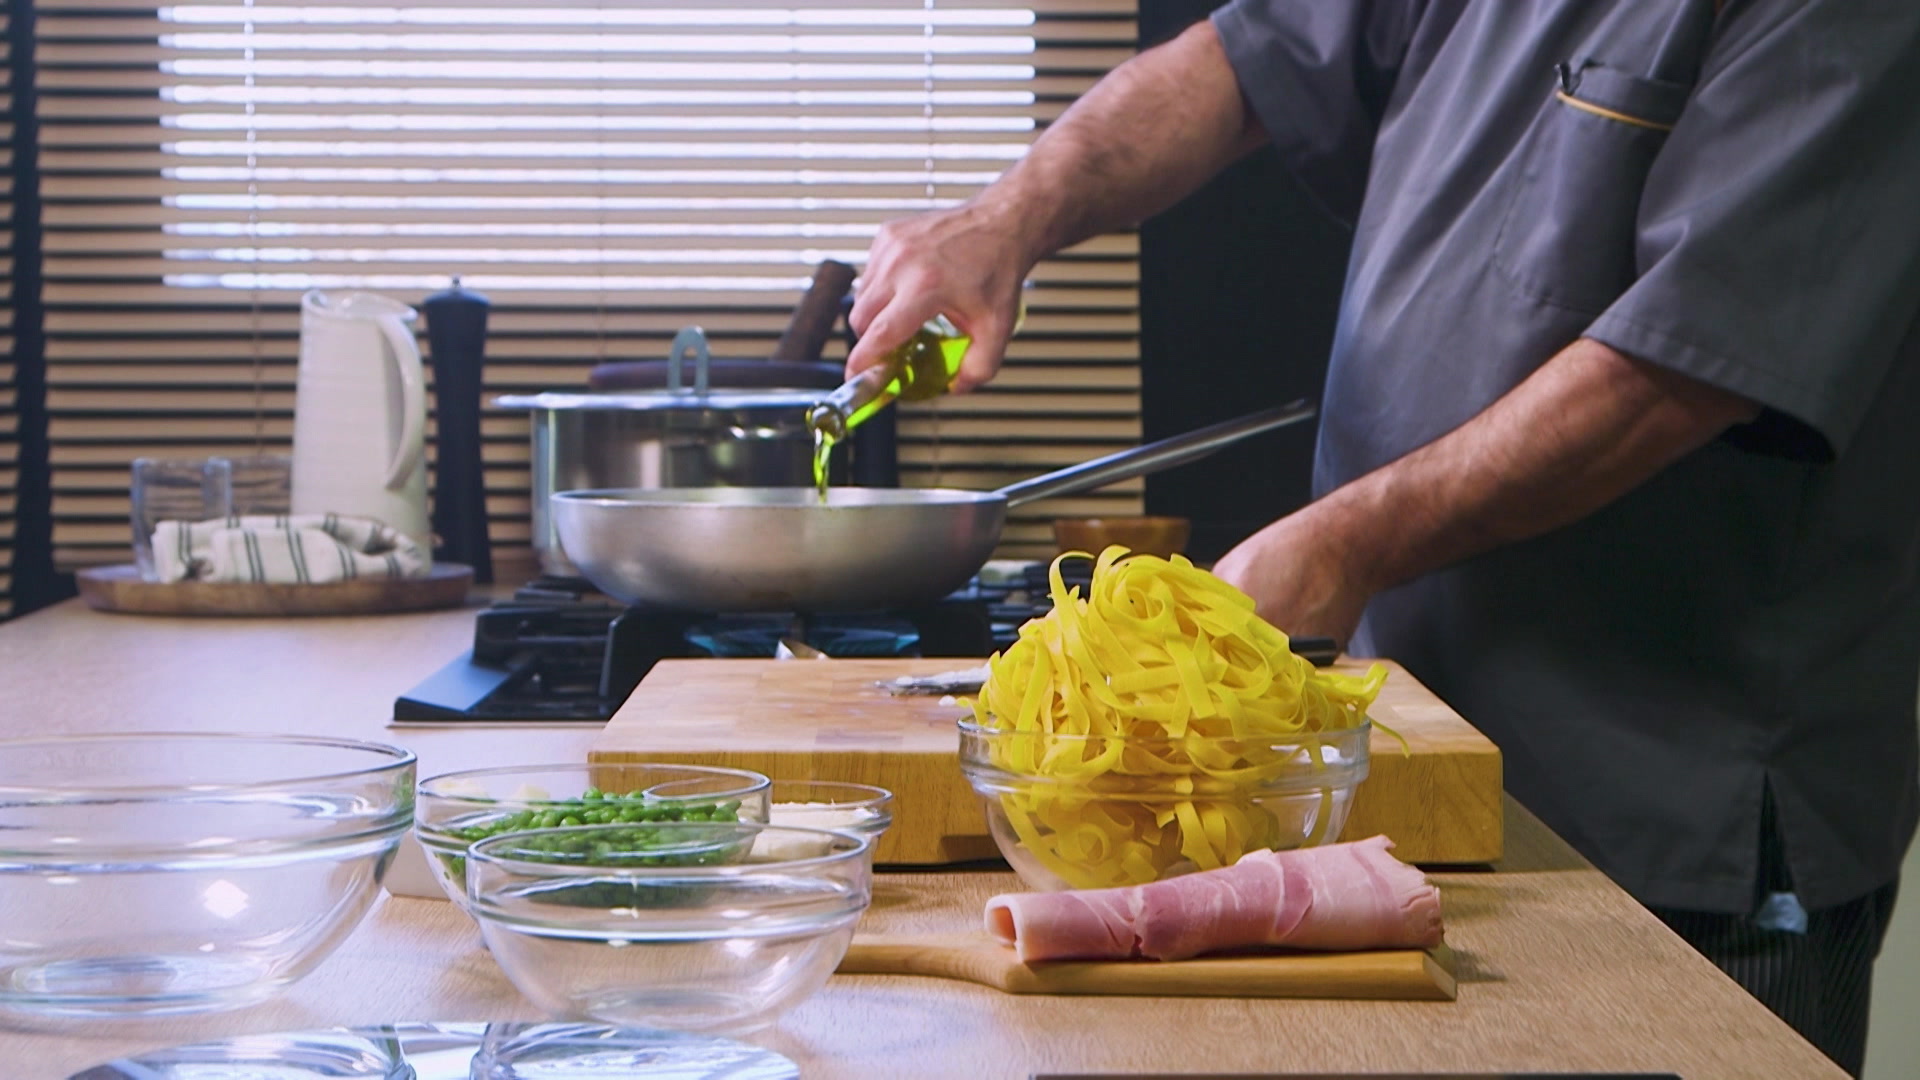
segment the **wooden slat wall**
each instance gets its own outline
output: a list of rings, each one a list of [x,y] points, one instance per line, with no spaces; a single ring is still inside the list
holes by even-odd
[[[10,75],[12,68],[10,25],[7,14],[0,12],[0,158],[7,166],[6,180],[0,182],[0,619],[12,613],[12,578],[19,460],[15,349],[13,330],[13,225],[12,180],[15,124]]]
[[[127,559],[127,465],[133,457],[285,449],[291,433],[300,292],[309,287],[369,287],[415,304],[456,274],[494,300],[487,373],[490,393],[578,387],[600,359],[661,357],[679,326],[703,324],[721,356],[765,356],[818,259],[860,260],[880,221],[965,199],[1020,156],[1035,134],[1134,46],[1133,0],[835,0],[783,7],[761,0],[569,0],[529,5],[514,0],[258,1],[164,7],[111,0],[40,0],[37,41],[56,558],[65,568]],[[1130,234],[1098,238],[1036,268],[1028,321],[1003,376],[989,392],[913,409],[903,419],[903,483],[989,487],[1138,441],[1138,244]],[[497,558],[526,558],[529,479],[524,415],[492,411],[485,419],[487,477]],[[1010,522],[1004,555],[1045,555],[1055,515],[1139,512],[1140,486],[1033,506]]]

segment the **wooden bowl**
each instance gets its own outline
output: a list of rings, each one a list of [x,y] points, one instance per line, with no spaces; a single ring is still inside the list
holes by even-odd
[[[1097,555],[1107,546],[1118,544],[1134,552],[1168,558],[1183,551],[1190,537],[1191,523],[1187,518],[1152,516],[1056,519],[1052,525],[1059,551],[1082,551]]]

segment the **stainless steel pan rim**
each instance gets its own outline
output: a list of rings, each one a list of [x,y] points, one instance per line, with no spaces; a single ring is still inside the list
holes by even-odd
[[[635,411],[672,410],[694,410],[731,411],[769,409],[796,411],[793,426],[799,426],[805,409],[820,402],[828,392],[802,389],[769,388],[762,390],[713,391],[703,394],[668,390],[579,393],[546,392],[532,395],[505,395],[494,398],[491,405],[505,409]]]
[[[609,508],[673,507],[690,505],[749,506],[773,512],[788,510],[814,515],[836,511],[856,512],[866,509],[1006,502],[1001,492],[938,488],[893,489],[849,487],[830,488],[824,504],[815,489],[790,487],[764,488],[725,488],[592,489],[556,493],[553,501]]]

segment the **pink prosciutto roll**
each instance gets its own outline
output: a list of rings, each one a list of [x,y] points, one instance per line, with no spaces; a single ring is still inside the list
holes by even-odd
[[[987,902],[987,929],[1015,949],[1022,962],[1064,959],[1130,959],[1177,960],[1217,951],[1268,946],[1323,950],[1430,947],[1439,943],[1443,932],[1438,890],[1417,870],[1390,856],[1391,841],[1382,835],[1367,840],[1291,851],[1249,853],[1233,866],[1125,888],[1000,895]]]

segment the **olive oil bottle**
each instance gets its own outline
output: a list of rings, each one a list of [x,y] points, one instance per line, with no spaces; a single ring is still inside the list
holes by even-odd
[[[807,422],[814,435],[814,481],[822,499],[826,497],[828,459],[833,446],[872,415],[896,400],[925,401],[946,393],[972,341],[943,316],[935,316],[902,345],[888,353],[882,362],[858,374],[808,411]]]

